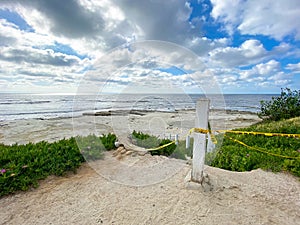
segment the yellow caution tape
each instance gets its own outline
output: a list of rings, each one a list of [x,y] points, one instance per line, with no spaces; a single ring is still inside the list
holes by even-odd
[[[214,132],[223,133],[246,134],[258,135],[262,135],[270,137],[274,136],[287,137],[300,138],[300,134],[294,134],[274,133],[260,132],[244,131],[224,130],[217,130]],[[256,150],[263,153],[279,157],[293,159],[300,159],[300,157],[285,156],[273,153],[268,152],[262,149],[256,147],[252,147],[248,145],[243,142],[233,138],[229,137],[225,135],[225,137],[226,137],[248,148]],[[214,135],[210,130],[199,128],[193,128],[191,129],[190,129],[189,133],[190,135],[193,131],[194,132],[205,134],[210,134],[213,142],[215,145],[217,142],[217,141]]]
[[[299,137],[300,139],[300,134],[291,134],[273,133],[260,132],[252,131],[247,131],[229,130],[217,130],[214,132],[221,133],[226,133],[243,134],[248,134],[259,135],[263,135],[271,137],[273,136],[286,137]],[[211,134],[212,132],[206,129],[198,128],[193,128],[189,130],[189,134],[193,133],[194,132],[200,133],[202,134],[206,134],[210,133]]]
[[[145,149],[148,151],[153,151],[161,149],[170,145],[176,142],[174,141],[171,142],[166,144],[158,147],[156,148]]]
[[[278,157],[292,159],[296,159],[300,160],[300,157],[287,156],[278,154],[272,153],[260,148],[256,147],[250,146],[241,141],[238,140],[225,135],[224,137],[228,138],[233,141],[242,145],[246,147],[260,152],[270,155]]]
[[[212,133],[210,133],[210,135],[211,139],[214,144],[217,144],[217,140],[214,134]]]
[[[244,131],[224,130],[217,130],[214,132],[221,133],[225,133],[246,134],[259,135],[270,136],[268,137],[274,136],[289,137],[300,138],[300,134],[292,134],[274,133],[260,132]],[[236,139],[229,137],[225,135],[225,137],[226,137],[242,145],[251,149],[253,149],[263,153],[267,154],[284,158],[299,159],[300,157],[285,156],[273,153],[268,152],[262,149],[256,147],[252,147]],[[186,136],[191,135],[193,132],[205,134],[210,134],[212,142],[215,144],[217,143],[217,140],[215,136],[211,130],[199,128],[191,128]],[[176,141],[172,141],[172,142],[166,144],[158,147],[156,148],[152,148],[146,150],[148,151],[153,151],[161,149],[170,145],[174,143],[176,143]]]
[[[292,134],[276,133],[258,132],[248,131],[244,131],[226,130],[217,130],[214,132],[221,133],[227,133],[244,134],[262,135],[267,136],[274,136],[291,137],[300,138],[300,134]],[[205,134],[209,134],[208,133],[212,134],[212,132],[206,129],[198,128],[192,128],[193,129],[190,129],[189,133],[190,135],[193,131],[194,132]]]
[[[296,137],[300,138],[300,134],[291,134],[277,133],[273,133],[259,132],[243,131],[226,130],[218,130],[215,132],[222,133],[227,133],[244,134],[251,134],[256,135],[273,136],[289,137],[293,137],[297,138]]]
[[[193,128],[189,130],[189,134],[193,133],[193,132],[205,134],[209,133],[209,130],[200,128]]]
[[[210,134],[212,142],[215,144],[217,144],[217,139],[216,139],[214,134],[209,130],[207,129],[197,128],[193,128],[189,130],[189,134],[193,133],[193,132],[205,134]]]

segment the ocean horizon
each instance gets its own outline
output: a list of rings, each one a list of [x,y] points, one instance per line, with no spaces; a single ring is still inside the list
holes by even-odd
[[[54,94],[26,94],[0,93],[0,121],[27,119],[49,119],[54,118],[80,116],[84,113],[93,111],[134,110],[161,111],[172,111],[186,109],[191,109],[195,108],[196,101],[200,98],[206,97],[210,99],[210,108],[213,109],[243,111],[257,113],[260,109],[260,101],[270,101],[273,97],[280,96],[275,94],[236,94],[210,95],[206,96],[202,94],[111,94],[89,95]]]

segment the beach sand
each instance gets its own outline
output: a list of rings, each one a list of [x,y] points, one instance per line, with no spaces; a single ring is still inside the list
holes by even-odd
[[[150,112],[140,111],[138,116],[135,112],[116,113],[116,115],[102,116],[85,116],[70,118],[44,119],[34,119],[7,121],[0,121],[0,143],[11,144],[17,143],[22,144],[30,142],[36,142],[44,140],[49,141],[55,141],[63,138],[67,138],[78,135],[85,136],[91,133],[99,135],[113,132],[117,135],[129,135],[133,130],[146,132],[158,136],[171,135],[179,134],[180,137],[185,137],[188,131],[195,126],[195,110],[182,110],[175,112]],[[212,129],[216,130],[221,129],[230,129],[244,127],[260,121],[256,114],[247,112],[229,111],[215,110],[210,112],[209,118]]]
[[[209,188],[200,188],[187,182],[192,167],[185,161],[170,159],[160,156],[153,157],[149,155],[133,157],[129,155],[119,160],[113,156],[113,152],[106,152],[104,160],[100,160],[83,164],[78,170],[77,174],[70,173],[65,177],[56,177],[52,176],[40,182],[40,187],[26,192],[21,192],[0,198],[0,224],[209,224],[281,224],[298,224],[300,220],[300,184],[299,179],[287,174],[267,172],[261,170],[239,173],[206,166],[204,173],[208,174]],[[0,141],[7,144],[33,142],[44,140],[54,141],[66,137],[91,133],[98,134],[112,132],[122,135],[127,135],[132,129],[146,131],[157,135],[172,134],[185,134],[194,124],[194,111],[181,111],[176,113],[166,113],[158,112],[152,113],[105,116],[85,116],[72,119],[30,120],[4,122],[0,123],[1,128]],[[210,115],[211,122],[213,129],[229,129],[247,126],[259,121],[255,114],[232,112],[213,111]],[[152,168],[160,169],[149,174]]]

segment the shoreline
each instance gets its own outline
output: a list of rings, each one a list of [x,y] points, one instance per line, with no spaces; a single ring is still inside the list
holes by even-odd
[[[49,141],[53,141],[76,136],[85,136],[89,134],[94,134],[98,135],[114,132],[117,136],[128,134],[135,130],[150,133],[159,136],[166,134],[176,135],[175,134],[183,135],[187,133],[189,129],[195,126],[195,109],[188,109],[184,110],[178,110],[174,112],[140,111],[135,110],[133,111],[113,111],[95,116],[91,113],[88,115],[84,115],[73,117],[64,117],[44,119],[29,119],[5,121],[0,122],[1,131],[0,132],[0,143],[8,144],[12,144],[16,143],[23,144],[30,142]],[[210,122],[212,129],[231,129],[245,127],[255,123],[261,121],[255,113],[240,111],[235,111],[212,109],[209,114]]]
[[[45,118],[41,117],[31,118],[20,118],[5,120],[0,120],[0,126],[4,123],[16,121],[31,120],[54,120],[67,119],[76,118],[84,116],[109,116],[122,115],[133,114],[140,115],[144,115],[148,113],[156,113],[154,112],[163,113],[168,113],[189,112],[195,112],[195,109],[189,108],[185,109],[176,109],[175,111],[157,110],[126,110],[128,109],[121,110],[123,109],[107,110],[83,111],[81,114],[73,116],[62,116]],[[257,115],[257,112],[248,111],[244,110],[224,109],[210,109],[210,112],[225,112],[229,114],[242,114]]]

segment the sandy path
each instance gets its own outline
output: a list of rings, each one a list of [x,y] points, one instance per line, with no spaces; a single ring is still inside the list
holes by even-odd
[[[86,164],[81,167],[76,175],[69,175],[69,177],[52,177],[42,182],[40,188],[27,192],[20,193],[0,199],[0,224],[209,224],[278,224],[282,225],[286,224],[295,225],[300,221],[300,182],[293,177],[283,174],[275,174],[259,170],[243,173],[230,172],[208,166],[206,170],[214,186],[214,190],[207,192],[200,190],[191,190],[186,188],[184,180],[190,169],[189,165],[184,166],[176,175],[164,182],[143,187],[134,187],[118,184],[107,180],[100,176]]]

